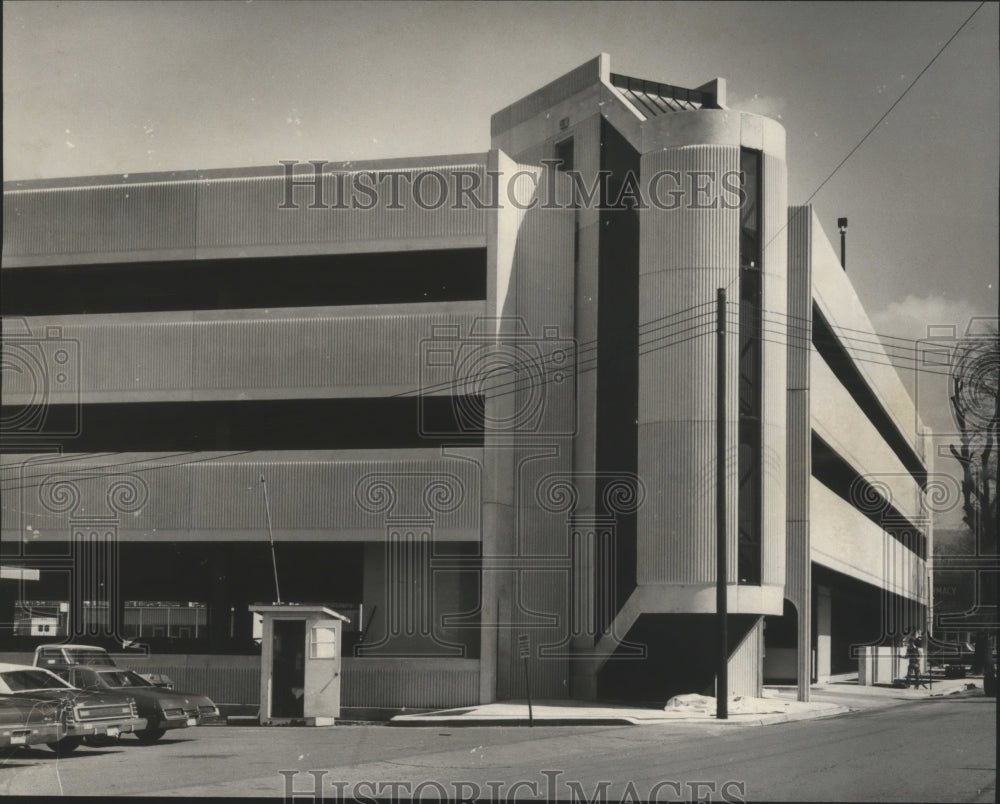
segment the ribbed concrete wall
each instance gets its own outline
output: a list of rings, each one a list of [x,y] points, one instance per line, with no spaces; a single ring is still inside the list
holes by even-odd
[[[136,252],[194,248],[198,241],[196,220],[198,187],[196,182],[167,182],[151,184],[128,184],[36,190],[13,190],[4,192],[4,223],[3,254],[5,263],[18,257],[78,254],[91,255],[118,252]]]
[[[701,585],[715,581],[715,303],[717,288],[728,288],[727,331],[727,492],[730,584],[737,581],[737,395],[739,300],[739,210],[723,192],[740,170],[740,146],[762,150],[763,191],[762,228],[765,319],[785,315],[787,308],[787,248],[784,235],[786,182],[783,132],[777,124],[751,115],[713,111],[663,116],[644,125],[641,171],[646,180],[664,170],[681,177],[682,194],[677,210],[648,209],[641,216],[640,318],[646,330],[641,337],[639,395],[639,471],[648,489],[648,501],[639,512],[639,584]],[[785,430],[786,348],[783,340],[768,336],[766,331],[762,358],[763,396],[762,487],[762,585],[780,588],[785,579]],[[741,597],[734,611],[756,612],[751,596]],[[707,195],[693,188],[706,185],[711,188]],[[692,590],[691,611],[699,610]]]
[[[485,313],[482,301],[434,305],[426,304],[268,310],[143,313],[96,316],[49,316],[24,319],[33,334],[42,338],[50,327],[61,327],[61,338],[75,344],[79,355],[72,383],[51,383],[47,403],[167,401],[329,397],[357,397],[423,393],[454,394],[452,367],[433,365],[426,357],[431,345],[459,354],[459,340],[434,338],[441,326],[468,334],[473,322]],[[38,391],[37,378],[27,373],[4,372],[3,404],[27,404]]]
[[[242,657],[213,656],[215,663],[208,665],[175,664],[174,657],[168,655],[152,656],[149,662],[118,661],[117,663],[141,673],[153,673],[167,675],[171,680],[176,690],[206,695],[218,704],[259,705],[260,675],[259,657],[252,657],[255,661],[249,666],[232,666],[232,659]]]
[[[796,668],[799,700],[809,701],[812,668],[812,564],[810,540],[809,486],[811,475],[810,379],[812,302],[811,261],[812,214],[810,206],[788,208],[788,305],[787,348],[786,475],[787,481],[786,504],[787,529],[786,542],[786,576],[785,597],[795,606],[797,631]],[[783,328],[767,325],[766,329],[775,329],[780,333]]]
[[[845,501],[813,478],[810,485],[811,529],[811,544],[813,561],[874,586],[920,602],[926,602],[926,570],[923,561]]]
[[[541,656],[542,647],[563,644],[569,619],[568,556],[565,518],[540,511],[535,492],[541,476],[571,470],[575,417],[574,266],[574,215],[572,209],[523,209],[505,199],[492,218],[488,246],[488,312],[495,319],[484,343],[484,355],[495,348],[498,368],[518,369],[509,382],[485,384],[482,611],[480,692],[484,702],[523,695],[523,666],[519,658],[518,637],[527,636],[532,659],[529,665],[535,695],[560,696],[568,691],[569,669],[566,655]],[[516,163],[500,152],[496,166],[506,181],[522,170],[535,176],[543,188],[550,179],[543,169]],[[540,196],[520,196],[524,207]],[[554,176],[566,188],[566,177]]]
[[[114,657],[116,664],[143,674],[159,673],[169,676],[174,685],[175,690],[206,695],[218,704],[257,704],[259,696],[260,657],[247,655],[171,654],[152,653],[147,659]],[[34,652],[7,652],[0,654],[0,661],[31,666],[34,662]]]
[[[815,302],[854,361],[855,366],[879,400],[902,435],[920,458],[924,458],[924,435],[926,431],[910,395],[875,333],[875,329],[863,307],[833,247],[826,238],[820,225],[814,218],[812,243],[813,291]]]
[[[369,660],[344,657],[340,704],[344,707],[386,708],[438,708],[477,704],[479,661],[474,659],[436,660]],[[260,668],[258,660],[252,667],[229,667],[233,657],[218,657],[216,666],[196,666],[172,663],[170,656],[160,656],[148,662],[122,664],[143,673],[161,673],[170,677],[176,689],[208,695],[216,703],[258,705]]]
[[[484,242],[487,212],[472,203],[454,204],[460,186],[484,186],[485,155],[423,165],[391,167],[386,163],[374,171],[346,170],[344,165],[324,165],[322,204],[331,207],[337,202],[339,184],[352,189],[357,183],[377,189],[351,191],[357,201],[346,208],[309,208],[319,198],[312,185],[293,189],[292,203],[299,209],[281,208],[288,201],[284,169],[273,169],[270,175],[193,177],[174,182],[148,177],[130,181],[125,177],[95,177],[93,185],[5,190],[3,254],[5,265],[88,262],[283,253],[300,246],[327,253],[389,248],[398,243],[410,249],[414,241],[465,244]],[[313,167],[304,163],[296,169],[296,180],[312,181]],[[393,195],[386,174],[405,174],[398,182],[403,191]],[[444,177],[443,186],[436,177],[421,178],[429,173]],[[478,197],[488,199],[491,195],[484,190]],[[445,202],[437,203],[443,189]]]
[[[677,211],[648,210],[641,218],[640,321],[647,322],[640,341],[639,384],[639,472],[646,483],[649,498],[639,513],[638,582],[681,584],[715,580],[715,289],[736,283],[739,257],[739,209],[691,209],[691,197]],[[685,176],[696,170],[719,177],[739,171],[739,148],[727,146],[693,146],[649,152],[642,157],[643,176],[670,170]],[[728,325],[729,377],[735,378],[738,315],[732,315]],[[734,416],[728,423],[728,474],[736,476],[736,429]],[[729,518],[730,580],[736,576],[736,521]],[[727,390],[727,408],[735,413],[737,384],[730,380]],[[727,488],[728,508],[736,510],[736,483]]]
[[[787,172],[783,147],[777,154],[769,142],[762,155],[763,182],[763,215],[762,219],[763,271],[762,305],[763,315],[762,373],[764,385],[762,414],[763,422],[762,453],[762,584],[780,586],[786,582],[786,554],[785,543],[787,479],[786,475],[787,431],[786,409],[787,401],[787,360],[788,346],[786,339],[772,336],[770,321],[787,320],[788,289],[787,250]]]
[[[368,184],[376,188],[377,200],[364,193],[353,193],[363,206],[374,202],[372,208],[309,210],[315,196],[311,186],[294,191],[300,210],[277,209],[285,200],[285,181],[283,177],[262,177],[207,182],[200,186],[198,228],[200,246],[209,247],[268,245],[274,243],[298,243],[335,242],[340,244],[378,240],[410,240],[434,237],[479,237],[485,233],[485,213],[468,202],[463,209],[451,206],[457,194],[454,190],[445,190],[446,200],[438,209],[429,209],[417,204],[408,188],[416,183],[427,206],[435,205],[442,190],[437,178],[422,179],[421,174],[438,173],[453,187],[455,173],[461,171],[471,174],[470,182],[483,180],[484,164],[444,164],[428,168],[379,171]],[[404,191],[399,194],[399,209],[387,208],[391,202],[388,182],[378,183],[379,176],[389,172],[402,174],[407,178],[399,180]],[[336,202],[337,191],[333,177],[324,176],[324,201],[331,205]],[[350,187],[359,173],[345,173],[344,183]]]
[[[388,708],[440,708],[478,703],[479,660],[473,659],[366,659],[344,656],[342,668],[341,705],[345,707]],[[116,659],[118,664],[141,673],[160,673],[169,676],[177,690],[207,695],[218,704],[258,705],[260,693],[260,656],[235,655],[153,654],[146,660]],[[1,660],[29,665],[33,663],[33,653],[9,653]]]
[[[821,357],[813,350],[811,363],[813,398],[812,409],[812,428],[850,464],[859,476],[863,477],[884,496],[886,504],[890,503],[912,523],[919,526],[922,518],[922,495],[918,482],[909,472]],[[856,502],[859,506],[864,502],[862,494],[858,494]],[[871,510],[878,511],[883,506],[872,503]]]
[[[258,452],[235,456],[223,453],[167,454],[131,454],[50,461],[44,456],[2,456],[4,499],[18,501],[2,507],[4,533],[30,533],[32,540],[67,540],[71,518],[109,516],[118,519],[118,537],[123,540],[267,540],[268,534],[259,479],[263,473],[267,479],[275,540],[385,540],[386,516],[426,514],[435,516],[435,539],[480,540],[481,451],[467,449],[463,460],[444,458],[437,449],[288,452],[282,453]],[[124,512],[109,503],[115,488],[119,495],[131,488],[135,495]],[[428,493],[448,502],[444,512],[428,509]]]
[[[514,629],[527,635],[534,660],[528,663],[533,692],[546,688],[556,697],[566,695],[565,673],[546,670],[553,663],[562,664],[569,649],[590,650],[595,638],[594,605],[595,566],[591,540],[577,540],[574,560],[570,539],[571,517],[592,517],[594,507],[597,375],[598,267],[600,220],[599,192],[588,204],[578,195],[579,207],[568,222],[576,228],[576,265],[572,271],[549,269],[547,279],[539,273],[523,275],[534,286],[523,285],[516,298],[520,304],[551,306],[568,325],[562,332],[572,338],[578,370],[573,379],[575,399],[560,400],[564,386],[546,393],[561,417],[572,411],[575,436],[571,439],[536,439],[558,452],[548,459],[521,464],[525,471],[518,487],[522,513],[517,532],[532,534],[529,549],[545,555],[549,570],[521,574],[526,597],[539,612],[562,611],[556,626],[541,630]],[[494,117],[494,144],[522,163],[536,164],[553,156],[556,143],[572,138],[574,146],[573,168],[590,181],[597,178],[601,163],[601,115],[614,105],[599,102],[609,91],[595,82],[600,64],[592,63],[582,72],[582,82],[561,83],[557,90],[577,93],[569,95],[546,95],[544,113],[525,116],[523,107],[513,117],[508,110]],[[575,503],[560,513],[546,512],[538,506],[534,492],[549,474],[558,474],[576,488]],[[502,697],[524,696],[523,667],[512,645],[499,659],[497,692]],[[514,581],[509,576],[501,586],[495,604],[484,598],[484,606],[517,612],[519,608],[503,588]],[[555,293],[539,283],[563,277],[571,283]],[[495,521],[503,521],[509,509],[497,506]],[[526,612],[519,621],[537,623],[539,618]],[[569,662],[569,673],[578,672],[580,662]],[[575,615],[569,615],[571,597],[575,600]],[[484,634],[483,651],[490,650]],[[564,242],[572,251],[573,242],[567,238]],[[571,252],[566,259],[567,266],[574,260]],[[561,198],[571,198],[569,190]]]
[[[398,708],[442,708],[475,704],[479,702],[479,685],[480,661],[473,659],[416,659],[378,660],[348,657],[343,660],[342,705],[347,707]]]
[[[761,697],[763,689],[761,670],[763,659],[763,617],[749,631],[744,639],[729,657],[728,674],[729,694],[733,695]]]
[[[387,522],[383,540],[364,545],[362,577],[365,640],[358,656],[365,659],[398,661],[398,657],[451,658],[476,658],[480,646],[477,610],[480,600],[479,557],[468,547],[459,554],[442,546],[433,519],[407,518],[404,510]]]

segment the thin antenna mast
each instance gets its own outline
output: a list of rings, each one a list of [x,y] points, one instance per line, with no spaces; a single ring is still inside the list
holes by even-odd
[[[277,604],[281,605],[281,600],[274,541],[266,482],[263,473],[260,478],[263,489],[265,508],[268,530],[276,593],[277,600]]]

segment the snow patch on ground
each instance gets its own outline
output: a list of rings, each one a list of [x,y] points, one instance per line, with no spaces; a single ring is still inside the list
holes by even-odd
[[[764,714],[785,713],[791,710],[792,702],[770,699],[731,695],[728,700],[728,713],[733,714]],[[714,714],[717,706],[716,698],[693,693],[673,696],[664,707],[664,711],[669,712],[691,714],[699,713]]]

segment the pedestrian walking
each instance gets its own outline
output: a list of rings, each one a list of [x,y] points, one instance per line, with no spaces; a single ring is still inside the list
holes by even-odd
[[[908,667],[906,677],[906,685],[910,685],[911,679],[915,688],[920,686],[920,649],[921,641],[919,632],[907,637],[906,642],[906,657],[908,661]]]

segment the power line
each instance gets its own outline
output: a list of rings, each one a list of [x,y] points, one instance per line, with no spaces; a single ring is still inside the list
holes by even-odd
[[[668,324],[663,323],[712,304],[707,302],[639,324],[641,334],[654,335],[644,339],[641,335],[637,342],[639,356],[648,356],[664,349],[682,345],[710,333],[715,323],[715,316],[710,312],[691,315]],[[940,376],[950,376],[950,370],[916,365],[917,357],[890,354],[881,340],[871,340],[843,334],[843,330],[880,338],[884,337],[918,345],[918,340],[832,325],[840,339],[881,347],[881,351],[868,350],[849,344],[852,352],[875,356],[866,358],[854,353],[852,359],[860,362]],[[760,319],[762,327],[760,340],[789,348],[812,349],[810,319],[765,309]],[[131,466],[132,473],[179,467],[252,454],[261,450],[243,450],[167,464],[135,467],[137,463],[159,462],[185,455],[204,455],[197,451],[184,451],[147,459],[138,458],[113,464],[93,465],[79,471],[94,471]],[[491,399],[534,390],[556,380],[549,376],[540,380],[509,380],[481,389],[488,392],[503,391],[491,394]],[[597,366],[597,356],[559,366],[561,371],[575,376],[595,370]],[[730,302],[726,323],[738,332],[739,320],[739,302]],[[460,383],[454,381],[395,395],[427,394],[430,390],[451,388]],[[597,339],[586,343],[585,348],[572,351],[572,357],[595,352]],[[62,455],[38,466],[49,466],[53,463],[66,463],[81,459],[72,455]],[[4,492],[37,487],[43,484],[4,486]],[[803,321],[806,325],[791,324],[767,317],[776,315],[791,320]],[[124,452],[104,452],[95,455],[106,457],[129,454]],[[679,329],[680,325],[691,321],[701,322]],[[81,453],[89,461],[96,456],[92,453]],[[28,480],[44,476],[39,474],[19,478]],[[550,354],[542,359],[542,364],[553,361]],[[769,329],[763,325],[773,325],[780,329]],[[687,337],[679,338],[689,332],[695,333]],[[0,467],[0,472],[13,467]],[[894,349],[906,348],[890,345]]]
[[[827,177],[806,200],[802,206],[808,205],[825,185],[853,155],[906,96],[921,78],[937,60],[952,42],[985,4],[984,0],[969,15],[934,55],[924,68],[920,71],[896,100],[866,133],[862,138],[840,162]]]
[[[666,329],[668,334],[658,334],[654,337],[638,340],[638,355],[646,356],[667,348],[681,345],[709,332],[714,324],[713,319],[678,330],[672,331],[676,325],[656,328],[650,332],[661,333]],[[785,339],[780,341],[773,338],[762,339],[789,348],[811,348],[811,339],[807,336],[794,334],[793,330],[805,332],[807,328],[790,325],[762,316],[762,324],[771,324],[783,329],[774,330],[764,327],[764,333]],[[532,391],[550,383],[560,381],[552,377],[542,379],[532,378],[506,380],[481,388],[481,392],[500,392],[491,394],[491,398],[500,398],[515,393]],[[916,358],[907,356],[895,355],[896,363],[870,358],[865,358],[855,353],[854,359],[861,362],[949,377],[951,371],[934,369],[934,367],[898,365],[907,361],[915,362]],[[164,465],[142,467],[134,470],[139,472],[162,468],[168,468],[250,454],[259,450],[243,450],[220,455],[199,458],[193,461],[182,461]],[[598,360],[594,357],[582,360],[574,367],[572,362],[559,368],[565,374],[581,374],[596,369]],[[103,470],[145,463],[149,460],[161,461],[187,454],[194,455],[203,454],[196,451],[188,451],[144,460],[135,459],[115,464],[105,464],[99,468]],[[851,347],[854,352],[889,358],[887,353]],[[468,379],[433,386],[439,388],[453,387],[472,381]],[[727,324],[738,330],[738,318],[734,315],[727,315]],[[710,313],[682,319],[680,323],[695,319],[714,318]],[[665,320],[701,306],[701,305],[656,320]],[[73,456],[62,456],[58,461],[73,461]],[[691,337],[678,338],[689,332],[696,332]],[[426,393],[426,389],[415,389],[412,393]],[[103,455],[128,454],[122,452],[101,454]],[[8,491],[25,486],[7,487]],[[22,479],[33,479],[35,475]],[[881,345],[873,340],[872,344]]]
[[[496,353],[496,347],[501,346],[507,347],[516,346],[532,347],[547,344],[544,339],[520,337],[516,335],[500,335],[495,338],[478,340],[474,337],[466,341],[459,341],[459,346],[478,348],[488,355]],[[714,321],[714,312],[710,311],[678,320],[670,324],[655,326],[657,324],[711,305],[709,301],[639,324],[638,329],[639,335],[671,329],[683,323],[711,316]],[[578,357],[582,354],[598,350],[599,338],[577,343],[572,339],[568,338],[564,339],[575,344],[568,354],[560,352],[542,356],[540,361],[532,359],[532,363],[550,364],[555,365],[564,358]],[[410,396],[430,393],[437,390],[446,390],[454,387],[454,381],[450,380],[397,393],[391,396],[395,397]],[[495,373],[508,373],[508,371]]]
[[[809,204],[822,189],[878,128],[881,124],[906,96],[916,84],[985,4],[983,0],[960,25],[898,97],[850,151],[842,159],[801,205],[797,205],[793,218],[803,213]],[[790,222],[786,219],[777,232],[765,245],[767,247],[787,229]]]
[[[46,467],[61,463],[70,463],[80,460],[80,454],[86,455],[88,460],[96,458],[130,454],[124,451],[93,453],[73,453],[61,455],[50,460],[46,459],[31,462],[32,464]],[[201,454],[197,451],[188,450],[145,459],[138,459],[112,464],[102,464],[101,469],[123,467],[146,461],[163,460],[174,457]],[[23,464],[5,464],[0,467],[0,476],[11,470],[21,467]],[[29,453],[34,458],[46,453]],[[43,475],[28,475],[28,479]],[[52,475],[49,471],[45,476]]]
[[[129,474],[136,474],[163,469],[169,469],[231,458],[254,453],[262,450],[244,450],[221,455],[214,455],[166,465],[143,466],[130,469]],[[18,486],[6,486],[1,490],[5,492],[35,488],[40,488],[46,484],[43,483]],[[108,467],[104,465],[85,465],[76,471],[80,473],[100,471]],[[140,461],[132,461],[110,466],[114,467],[130,465]],[[84,462],[90,458],[88,453],[80,453]],[[27,479],[44,476],[39,474]],[[46,477],[53,473],[49,473]]]

